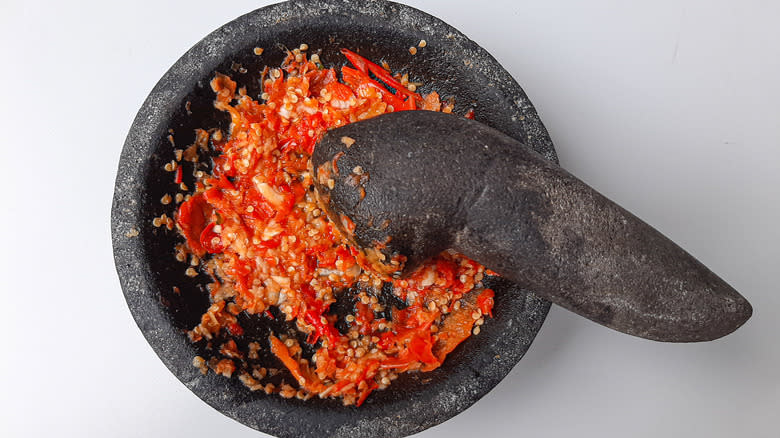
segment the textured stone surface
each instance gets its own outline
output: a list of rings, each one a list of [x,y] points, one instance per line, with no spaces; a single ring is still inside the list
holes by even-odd
[[[611,328],[648,339],[673,342],[708,341],[735,331],[751,316],[752,308],[745,298],[676,244],[560,167],[503,133],[462,117],[425,111],[391,113],[330,131],[322,139],[312,159],[315,169],[337,156],[338,175],[334,190],[318,184],[318,191],[328,199],[331,218],[345,213],[356,225],[354,236],[359,246],[368,247],[392,237],[384,252],[405,254],[413,264],[451,247],[553,302]],[[362,185],[366,196],[362,200],[349,172],[358,165],[371,177]],[[349,148],[340,140],[345,135],[356,141]]]
[[[192,142],[194,128],[227,127],[228,117],[212,108],[213,94],[207,84],[216,71],[230,74],[252,96],[259,96],[258,73],[264,65],[278,66],[284,55],[279,46],[295,47],[305,42],[314,50],[321,48],[321,60],[330,65],[344,62],[337,49],[345,46],[373,59],[384,59],[427,85],[422,90],[436,89],[445,97],[454,95],[458,114],[474,106],[477,118],[518,139],[523,139],[546,158],[556,159],[552,144],[529,100],[515,81],[490,55],[452,27],[420,11],[394,3],[332,0],[287,2],[254,11],[218,29],[188,51],[161,79],[144,103],[131,127],[120,159],[112,211],[112,233],[116,267],[129,308],[145,337],[166,366],[194,393],[221,412],[249,426],[280,437],[386,437],[410,435],[446,420],[470,406],[503,379],[528,349],[549,310],[549,302],[502,280],[492,285],[497,292],[495,318],[482,326],[482,333],[454,351],[440,370],[399,379],[388,391],[375,391],[361,408],[344,407],[337,401],[313,399],[306,402],[251,392],[236,380],[210,375],[204,377],[190,364],[194,355],[203,353],[187,341],[185,331],[195,325],[209,302],[201,287],[208,280],[201,276],[191,279],[183,275],[184,266],[173,259],[173,245],[179,241],[175,233],[151,227],[152,218],[166,212],[170,217],[174,207],[160,205],[159,198],[175,189],[170,174],[161,168],[174,157],[167,130],[172,129],[178,148]],[[241,321],[247,331],[268,331],[261,319]],[[413,57],[406,49],[424,38],[429,44]],[[233,71],[234,62],[247,69],[247,74]],[[266,49],[262,56],[253,55],[254,46]],[[180,295],[172,292],[173,285],[181,289]]]

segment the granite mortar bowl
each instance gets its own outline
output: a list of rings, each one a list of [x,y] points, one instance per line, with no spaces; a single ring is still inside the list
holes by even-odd
[[[228,115],[213,108],[214,95],[208,83],[217,72],[228,74],[256,100],[262,92],[259,79],[263,66],[280,66],[286,49],[308,43],[310,53],[318,53],[326,66],[341,66],[346,61],[338,50],[346,47],[374,60],[386,60],[395,71],[407,72],[413,80],[425,83],[420,92],[434,90],[455,100],[455,113],[463,114],[473,107],[476,119],[522,141],[551,160],[556,160],[553,144],[526,95],[514,79],[486,51],[441,20],[410,7],[386,1],[297,0],[257,9],[217,29],[184,54],[157,83],[135,118],[123,148],[114,193],[111,222],[115,262],[126,301],[144,336],[171,372],[202,400],[226,415],[250,427],[280,437],[395,437],[409,435],[443,422],[469,407],[499,383],[525,354],[547,315],[551,303],[498,277],[484,281],[496,291],[495,318],[487,320],[479,336],[472,336],[448,356],[443,366],[432,372],[403,375],[385,391],[375,391],[361,407],[344,407],[339,400],[287,399],[246,388],[235,376],[230,379],[212,373],[204,376],[191,364],[195,355],[205,355],[202,345],[190,343],[185,333],[197,324],[210,303],[205,287],[210,281],[203,273],[193,278],[184,275],[187,265],[174,260],[174,245],[182,241],[177,232],[152,226],[153,219],[164,213],[173,218],[176,205],[161,205],[162,195],[177,192],[171,173],[164,170],[164,165],[174,159],[174,148],[167,137],[171,134],[178,148],[193,143],[195,128],[220,128],[228,132]],[[267,343],[268,332],[283,332],[291,327],[266,318],[241,314],[239,319],[247,334],[236,339],[240,347],[253,338]],[[264,353],[259,361],[266,367],[284,368],[273,356]],[[413,56],[408,49],[424,39],[428,43]],[[184,172],[184,183],[192,184],[191,172]],[[254,54],[254,47],[265,48],[261,56]]]

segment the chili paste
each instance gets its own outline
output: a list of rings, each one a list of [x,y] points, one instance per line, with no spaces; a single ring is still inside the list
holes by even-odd
[[[210,83],[216,95],[215,107],[230,114],[231,123],[229,135],[199,131],[196,144],[182,154],[186,157],[197,153],[197,143],[207,143],[217,152],[210,173],[197,172],[192,194],[180,204],[176,217],[177,228],[186,240],[185,251],[214,278],[209,287],[212,305],[189,334],[192,342],[223,340],[218,335],[245,336],[237,316],[243,312],[257,318],[282,318],[295,324],[315,353],[307,359],[297,338],[278,333],[249,343],[249,349],[241,351],[234,340],[223,341],[212,358],[195,358],[194,365],[229,377],[235,373],[250,389],[308,398],[313,396],[340,398],[345,405],[360,405],[373,390],[387,388],[400,373],[436,370],[454,348],[473,333],[478,333],[485,315],[492,315],[493,291],[480,287],[485,268],[468,258],[449,252],[442,253],[405,279],[380,277],[367,268],[356,248],[351,247],[316,204],[309,161],[317,141],[326,130],[393,111],[416,109],[452,112],[452,102],[442,104],[436,91],[422,96],[405,75],[393,75],[386,65],[378,65],[348,50],[341,50],[350,64],[339,69],[324,68],[316,55],[309,57],[306,46],[288,52],[282,67],[263,71],[263,96],[258,101],[250,97],[227,76],[218,74]],[[260,350],[270,351],[292,375],[294,381],[279,385],[262,382],[273,370],[241,367],[242,359],[256,357]],[[354,306],[341,323],[331,309],[340,294],[350,293]],[[397,305],[379,299],[382,288],[394,295]],[[175,181],[181,184],[181,166],[176,167]]]

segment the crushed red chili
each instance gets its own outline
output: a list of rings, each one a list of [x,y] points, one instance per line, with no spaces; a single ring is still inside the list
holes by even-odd
[[[387,305],[377,299],[384,280],[363,268],[357,249],[351,247],[317,206],[308,162],[316,143],[326,130],[389,112],[415,108],[452,112],[452,102],[442,104],[436,91],[423,96],[409,89],[407,80],[347,49],[341,51],[354,67],[328,68],[308,60],[305,49],[291,50],[280,69],[263,70],[263,102],[250,98],[227,76],[217,75],[210,84],[216,94],[215,107],[231,115],[230,137],[212,135],[211,144],[217,152],[211,173],[198,175],[195,193],[178,208],[177,225],[191,252],[199,257],[212,254],[200,265],[215,278],[210,288],[213,304],[190,334],[192,341],[210,340],[223,330],[234,336],[246,335],[235,315],[241,312],[273,319],[270,307],[278,308],[283,318],[294,323],[317,348],[313,357],[305,358],[296,339],[279,334],[258,340],[284,364],[304,396],[340,397],[345,404],[362,404],[373,390],[386,388],[401,372],[430,371],[440,366],[449,352],[471,335],[473,327],[483,322],[474,315],[492,315],[493,290],[480,291],[484,268],[463,256],[446,251],[406,278],[391,281],[393,293],[405,305],[393,309],[388,321]],[[259,388],[288,397],[297,393],[286,383],[276,390],[255,380],[267,372],[243,370],[231,360],[243,357],[234,341],[221,349],[231,353],[230,358],[211,358],[212,369],[227,376],[239,369],[241,381],[254,390]],[[348,290],[356,291],[354,313],[345,317],[348,328],[344,334],[336,329],[337,316],[330,313],[330,306]],[[180,166],[175,179],[180,183]]]
[[[494,291],[491,289],[484,289],[482,293],[478,296],[477,301],[477,305],[483,314],[486,314],[492,317],[492,309],[494,305]]]

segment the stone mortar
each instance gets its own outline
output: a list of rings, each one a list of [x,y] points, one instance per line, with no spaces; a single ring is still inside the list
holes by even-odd
[[[138,112],[123,147],[116,181],[111,220],[115,264],[128,306],[144,336],[171,372],[199,397],[224,414],[248,426],[279,437],[398,437],[413,434],[445,421],[469,407],[499,383],[525,354],[547,315],[550,303],[499,278],[491,280],[496,293],[495,318],[487,321],[480,335],[471,338],[449,355],[444,365],[436,371],[401,377],[387,390],[374,392],[360,408],[342,406],[339,401],[313,399],[306,402],[250,391],[236,380],[210,374],[204,377],[192,364],[192,358],[201,352],[187,340],[186,331],[194,326],[209,303],[203,287],[209,280],[201,275],[191,280],[183,275],[185,266],[174,260],[173,245],[180,241],[176,233],[151,226],[152,219],[162,213],[173,214],[173,207],[160,205],[159,198],[173,190],[171,174],[161,168],[173,158],[173,148],[167,138],[170,128],[179,147],[192,143],[194,128],[228,127],[226,116],[212,108],[213,94],[207,84],[216,72],[228,73],[256,99],[261,92],[257,79],[262,66],[279,66],[284,55],[281,46],[294,47],[306,42],[312,50],[322,49],[320,56],[326,65],[340,65],[345,62],[337,50],[343,46],[375,60],[383,59],[426,85],[420,91],[437,90],[443,97],[454,96],[459,115],[474,107],[477,119],[525,143],[550,160],[556,160],[552,142],[523,90],[492,56],[455,29],[440,20],[408,6],[384,1],[297,0],[258,9],[217,29],[184,54],[158,82]],[[407,49],[425,38],[427,46],[412,57]],[[248,73],[237,73],[230,68],[240,63]],[[253,55],[254,46],[266,49],[262,56]],[[180,287],[181,294],[171,293],[173,286]]]

